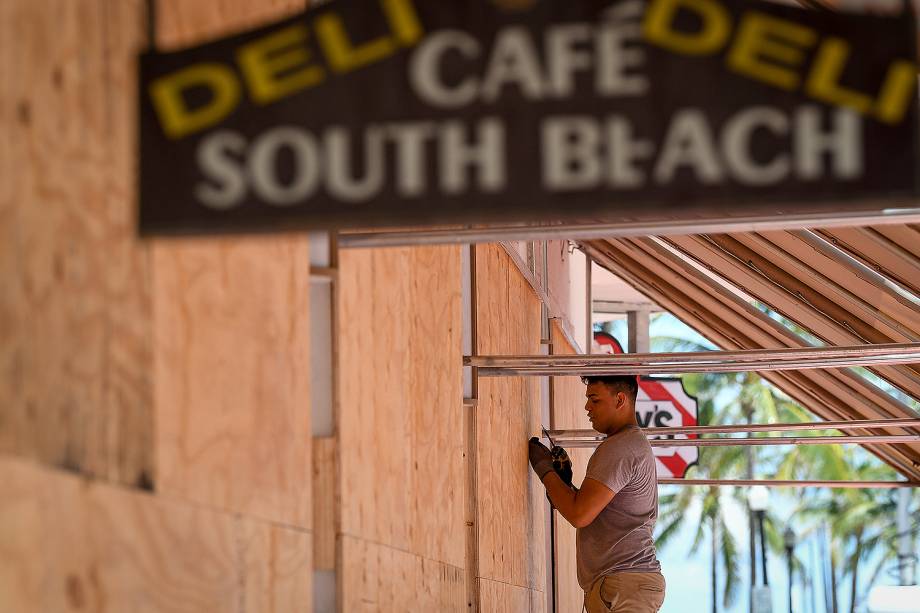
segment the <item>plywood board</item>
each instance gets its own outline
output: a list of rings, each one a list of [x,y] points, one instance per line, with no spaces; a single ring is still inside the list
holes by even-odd
[[[461,348],[461,261],[458,247],[348,250],[340,254],[338,329],[339,406],[337,420],[342,481],[342,529],[343,533],[462,568],[465,538],[463,496],[464,479]]]
[[[319,570],[336,570],[336,535],[340,530],[338,517],[341,504],[340,493],[340,480],[337,469],[336,454],[337,450],[336,439],[332,437],[314,437],[313,443],[312,477],[313,491],[314,569]]]
[[[280,19],[304,9],[306,5],[310,4],[309,0],[221,0],[221,2],[201,2],[197,0],[157,0],[157,40],[159,45],[166,49],[185,46],[208,39],[221,37],[256,27],[262,24]]]
[[[431,611],[460,613],[467,610],[463,569],[451,565],[421,557],[408,552],[348,536],[342,536],[342,551],[341,584],[347,587],[342,594],[342,610],[351,613],[386,613],[400,611]]]
[[[544,613],[546,609],[546,593],[539,591],[482,578],[481,582],[482,588],[482,613]],[[567,609],[559,609],[560,613],[567,613]]]
[[[547,504],[543,487],[532,474],[527,459],[527,440],[540,429],[540,388],[537,378],[502,378],[480,379],[476,423],[479,538],[479,571],[481,577],[513,585],[542,589],[545,582],[545,509]],[[541,312],[539,300],[503,249],[490,245],[479,245],[476,252],[476,292],[477,350],[480,355],[511,354],[540,354]]]
[[[152,405],[148,250],[135,239],[132,218],[133,131],[130,110],[135,106],[131,73],[141,34],[140,3],[99,0],[34,2],[14,0],[3,3],[0,39],[3,108],[0,125],[5,140],[0,195],[0,267],[6,283],[0,305],[0,377],[0,403],[4,408],[0,429],[0,449],[99,477],[142,487],[152,484]]]
[[[0,481],[6,494],[0,501],[0,610],[21,613],[53,611],[131,611],[141,613],[204,613],[241,610],[287,612],[311,610],[311,534],[178,502],[164,501],[156,496],[88,481],[23,460],[0,459]]]
[[[555,588],[557,610],[561,612],[582,610],[584,594],[577,580],[575,539],[576,531],[559,513],[554,513],[555,531]],[[552,413],[554,429],[591,429],[585,409],[585,387],[581,382],[579,377],[553,377],[553,400]],[[588,460],[594,451],[590,449],[569,449],[568,453],[573,465],[573,484],[580,485],[584,478]],[[569,355],[576,353],[568,342],[558,322],[554,320],[551,324],[551,336],[554,354]]]
[[[155,281],[156,351],[155,370],[158,492],[253,516],[302,527],[311,527],[311,439],[309,396],[309,251],[305,237],[259,237],[242,239],[193,240],[159,243],[154,246]]]

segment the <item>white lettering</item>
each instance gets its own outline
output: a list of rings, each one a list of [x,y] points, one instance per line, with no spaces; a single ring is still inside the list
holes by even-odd
[[[863,173],[861,117],[855,112],[847,109],[839,109],[833,114],[834,126],[831,131],[822,131],[822,114],[820,108],[815,106],[808,106],[798,110],[794,116],[795,130],[793,146],[797,176],[803,179],[818,179],[822,174],[824,166],[823,160],[825,155],[831,156],[833,163],[833,176],[842,179],[851,179]]]
[[[486,192],[500,191],[506,184],[504,124],[496,118],[485,118],[476,125],[477,142],[465,142],[466,127],[462,122],[454,121],[446,122],[440,131],[439,140],[440,186],[447,194],[456,194],[469,190],[467,182],[468,168],[472,167],[477,169],[478,185],[479,189]]]
[[[577,44],[591,41],[592,29],[588,24],[578,23],[565,25],[555,26],[549,29],[546,34],[547,61],[549,86],[555,96],[560,97],[572,96],[575,88],[574,77],[575,71],[590,68],[592,64],[592,56],[584,49],[576,48]]]
[[[722,143],[723,157],[734,178],[741,183],[757,186],[773,184],[787,177],[790,170],[790,160],[787,154],[776,155],[770,162],[759,164],[755,162],[751,154],[752,142],[752,133],[759,127],[765,128],[778,135],[788,134],[789,124],[788,118],[778,110],[766,107],[755,107],[741,112],[732,117],[723,128]]]
[[[197,152],[197,161],[203,173],[211,182],[199,182],[195,188],[195,195],[204,205],[212,209],[225,210],[239,205],[246,193],[246,186],[241,165],[232,155],[241,157],[246,147],[246,139],[239,133],[227,130],[222,130],[212,134],[201,142]]]
[[[601,179],[601,168],[599,151],[600,135],[596,121],[589,117],[569,116],[567,117],[554,117],[544,120],[541,129],[541,152],[543,163],[543,183],[549,190],[559,191],[586,189],[596,187]]]
[[[271,204],[281,206],[295,204],[309,197],[317,188],[320,177],[320,158],[315,138],[309,133],[295,127],[284,126],[269,130],[255,141],[250,154],[247,167],[252,187],[259,198]],[[277,160],[279,152],[285,148],[289,149],[295,158],[293,178],[289,185],[282,185],[277,174]]]
[[[506,85],[513,84],[517,85],[526,98],[538,99],[542,96],[543,86],[538,56],[529,32],[524,27],[508,27],[499,32],[482,85],[482,99],[487,102],[492,102],[498,98]]]
[[[687,167],[693,171],[701,182],[711,184],[720,182],[724,177],[710,127],[703,112],[696,109],[685,109],[677,113],[671,122],[662,147],[662,152],[654,170],[654,179],[660,183],[667,183],[673,180],[679,167]]]
[[[474,38],[462,31],[443,30],[433,33],[425,37],[412,54],[409,65],[409,78],[412,88],[423,101],[436,107],[449,108],[457,108],[471,103],[478,94],[478,83],[472,75],[451,86],[442,81],[439,72],[444,54],[452,50],[461,53],[465,58],[476,59],[480,52],[479,44]]]

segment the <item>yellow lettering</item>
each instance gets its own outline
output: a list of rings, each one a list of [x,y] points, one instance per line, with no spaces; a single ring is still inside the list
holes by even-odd
[[[149,85],[149,93],[163,129],[168,138],[177,139],[208,127],[218,122],[231,112],[236,105],[240,95],[239,83],[232,70],[223,65],[215,63],[200,63],[188,67],[167,76],[156,79]],[[211,93],[211,99],[206,105],[196,109],[189,109],[183,96],[183,92],[192,88],[208,88]]]
[[[909,106],[915,99],[917,83],[917,66],[912,62],[904,60],[897,60],[890,67],[875,106],[874,113],[879,120],[888,123],[895,124],[901,121]]]
[[[304,44],[308,35],[305,26],[295,24],[240,47],[237,53],[237,60],[249,86],[250,97],[257,104],[267,104],[300,90],[313,86],[322,81],[324,73],[321,67],[308,65],[310,54]]]
[[[719,3],[712,0],[654,0],[647,9],[643,25],[643,32],[648,41],[675,52],[690,55],[702,55],[714,53],[722,47],[730,34],[731,25],[728,13]],[[700,31],[692,33],[681,32],[673,29],[674,18],[680,9],[695,12],[703,24]]]
[[[424,33],[411,0],[382,0],[383,9],[390,24],[395,39],[403,46],[410,46],[416,43]]]
[[[329,64],[337,72],[342,73],[351,71],[389,56],[396,50],[393,40],[388,37],[379,37],[356,47],[352,45],[341,19],[337,14],[330,12],[317,18],[315,24],[318,39]]]
[[[785,20],[772,17],[756,12],[750,12],[742,19],[737,36],[726,60],[729,67],[739,73],[787,90],[792,90],[799,86],[799,77],[796,71],[789,68],[799,66],[806,59],[803,49],[812,46],[816,40],[816,33],[809,28]],[[781,67],[777,62],[787,65]]]
[[[849,52],[849,46],[842,38],[830,37],[825,40],[819,48],[807,81],[805,88],[807,94],[817,99],[834,105],[849,107],[863,114],[867,114],[871,110],[872,98],[866,94],[845,88],[839,85],[839,79],[844,69]]]

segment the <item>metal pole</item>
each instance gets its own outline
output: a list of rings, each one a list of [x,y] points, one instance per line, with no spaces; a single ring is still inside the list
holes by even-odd
[[[764,586],[768,586],[767,558],[766,553],[766,544],[764,526],[764,518],[765,512],[761,510],[756,511],[758,520],[760,538],[761,552],[762,577]]]
[[[838,421],[767,424],[754,424],[666,427],[644,429],[645,433],[650,436],[661,436],[687,434],[770,432],[830,430],[845,430],[879,428],[920,428],[920,418],[895,418],[893,419],[875,419]],[[586,429],[582,430],[555,430],[549,432],[554,439],[569,439],[578,438],[604,440],[605,436],[594,430]]]
[[[627,238],[645,236],[673,236],[695,234],[748,232],[778,230],[792,230],[811,227],[825,228],[920,223],[920,211],[912,201],[904,200],[902,208],[890,208],[882,211],[866,212],[840,212],[832,214],[809,213],[778,216],[774,214],[714,219],[661,220],[624,223],[585,223],[577,224],[488,226],[475,228],[463,227],[435,230],[428,229],[369,232],[344,232],[339,235],[341,248],[357,248],[492,242],[519,240],[542,240],[565,239],[573,240]]]
[[[878,289],[894,297],[901,299],[915,308],[920,307],[920,298],[869,266],[858,260],[813,231],[809,230],[802,230],[789,232],[836,263],[847,268],[852,272]]]
[[[650,314],[648,310],[644,310],[629,311],[627,314],[628,336],[628,352],[633,354],[648,353],[650,346],[649,326],[650,322]]]
[[[762,485],[768,487],[818,487],[836,489],[882,489],[905,488],[920,488],[920,482],[904,481],[853,481],[831,480],[759,480],[739,479],[735,480],[713,479],[687,479],[659,478],[656,482],[660,485],[703,486],[716,486],[749,487],[757,485]]]
[[[799,437],[739,438],[725,437],[721,438],[685,439],[649,439],[649,444],[653,447],[684,447],[755,446],[809,445],[866,444],[920,443],[920,435],[871,435],[867,436],[829,436]],[[567,440],[554,438],[555,443],[564,448],[590,448],[597,447],[601,441],[595,440]]]
[[[479,376],[515,376],[631,374],[717,373],[721,372],[795,370],[909,363],[920,363],[920,343],[898,343],[879,345],[863,345],[843,347],[819,347],[649,354],[528,356],[464,356],[464,364],[479,367]]]
[[[585,274],[585,280],[586,286],[585,290],[586,300],[586,337],[585,354],[592,354],[594,333],[593,326],[593,258],[586,253],[585,256],[586,269]]]
[[[750,569],[749,613],[754,613],[754,588],[756,584],[756,542],[754,534],[754,522],[753,513],[748,499],[745,495],[744,500],[744,507],[747,513],[749,533]],[[745,450],[747,463],[746,468],[746,479],[753,480],[754,475],[754,448],[748,446]],[[753,408],[750,404],[745,402],[743,405],[747,426],[751,427],[753,416]],[[749,431],[745,434],[746,438],[751,436]]]
[[[788,613],[793,613],[792,602],[793,571],[793,551],[791,548],[787,548],[787,558],[788,580]],[[908,491],[907,489],[902,491]]]

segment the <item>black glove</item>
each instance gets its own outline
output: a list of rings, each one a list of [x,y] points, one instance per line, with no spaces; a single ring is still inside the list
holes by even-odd
[[[554,470],[553,463],[553,458],[549,449],[539,441],[538,437],[532,437],[529,441],[529,461],[535,473],[541,481],[546,474]]]

